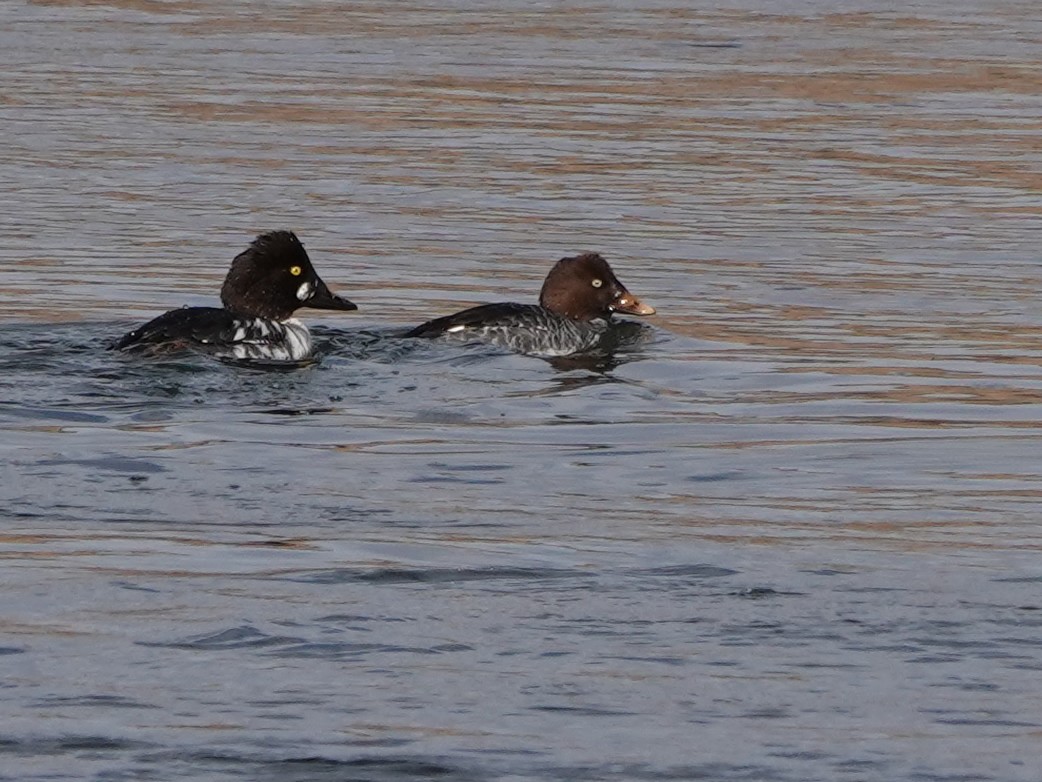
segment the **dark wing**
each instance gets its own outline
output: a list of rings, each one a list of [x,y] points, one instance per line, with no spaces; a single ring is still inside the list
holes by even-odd
[[[538,317],[542,311],[541,306],[512,303],[496,303],[474,307],[457,313],[432,320],[420,325],[406,333],[404,337],[436,337],[452,332],[460,331],[470,328],[494,327],[508,325]]]
[[[159,316],[140,327],[128,333],[110,345],[110,349],[122,349],[150,345],[168,345],[172,347],[185,347],[192,344],[225,344],[236,341],[236,332],[242,321],[225,308],[193,307],[172,310]]]

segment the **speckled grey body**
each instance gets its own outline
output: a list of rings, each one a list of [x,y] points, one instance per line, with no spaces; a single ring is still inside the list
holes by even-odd
[[[590,351],[597,348],[608,328],[607,322],[602,320],[587,322],[573,320],[559,316],[541,307],[524,305],[527,310],[523,313],[515,313],[499,322],[494,321],[480,326],[461,325],[448,328],[443,334],[447,338],[463,342],[483,342],[533,356],[548,357],[566,356]]]

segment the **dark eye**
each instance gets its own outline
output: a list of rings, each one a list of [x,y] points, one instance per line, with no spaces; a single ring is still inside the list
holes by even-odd
[[[593,279],[591,283],[594,288],[598,288],[602,287],[603,283],[604,282],[600,279]]]
[[[296,265],[291,267],[290,267],[289,271],[292,276],[300,276],[302,272],[301,266]]]

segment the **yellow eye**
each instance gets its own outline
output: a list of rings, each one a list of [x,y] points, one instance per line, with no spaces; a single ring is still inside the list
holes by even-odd
[[[302,273],[302,268],[297,265],[290,267],[289,271],[292,276],[300,276]]]
[[[594,288],[598,288],[602,287],[603,283],[604,282],[600,279],[593,279],[591,284]]]

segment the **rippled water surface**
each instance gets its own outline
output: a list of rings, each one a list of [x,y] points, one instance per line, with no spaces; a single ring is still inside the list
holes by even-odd
[[[1034,2],[742,2],[385,3],[38,0],[0,5],[0,228],[0,591],[0,779],[40,780],[1021,780],[1042,778],[1042,359],[1040,235],[1042,176],[1042,19]],[[314,328],[319,360],[291,371],[229,365],[196,355],[149,359],[104,351],[108,339],[172,306],[213,303],[229,262],[261,230],[295,229],[329,286],[360,304],[359,313],[301,313]],[[583,250],[603,252],[632,291],[659,309],[635,342],[608,359],[564,362],[401,339],[402,328],[480,301],[533,301],[553,260]]]

